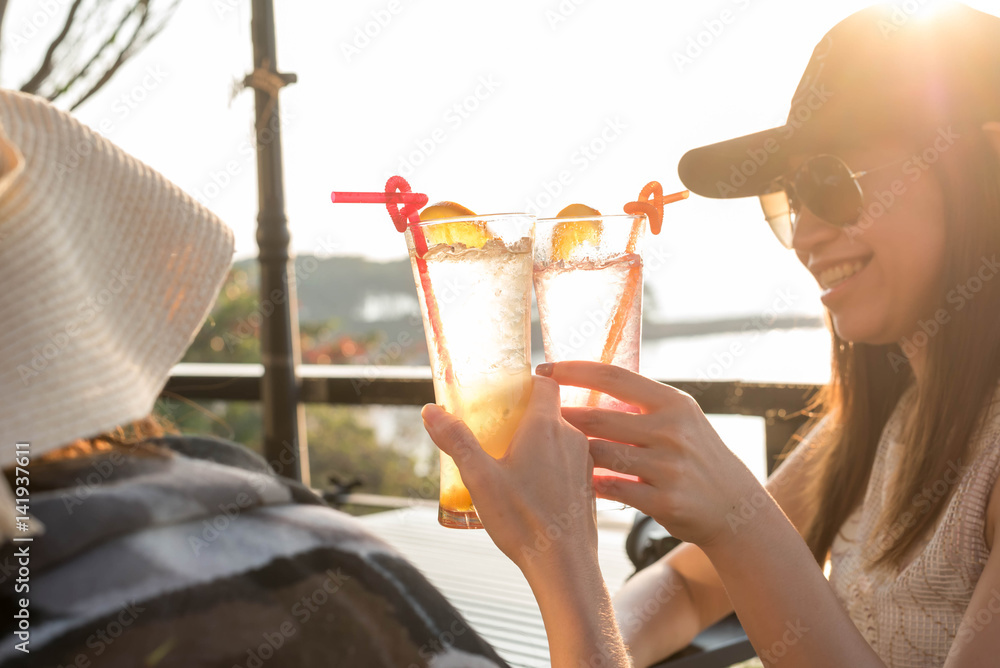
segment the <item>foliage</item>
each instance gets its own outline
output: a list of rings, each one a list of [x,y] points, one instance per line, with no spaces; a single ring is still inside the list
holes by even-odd
[[[332,476],[335,481],[343,483],[356,479],[363,483],[359,489],[388,495],[407,497],[414,495],[424,482],[415,472],[416,462],[414,455],[405,455],[377,442],[374,430],[360,419],[355,409],[332,406],[307,407],[307,425],[310,449],[310,470],[314,486],[327,486]]]
[[[362,483],[355,491],[395,496],[437,498],[436,466],[417,461],[416,455],[401,453],[390,444],[380,442],[368,420],[367,408],[357,407],[308,405],[306,411],[311,480],[314,487],[331,489],[355,479]],[[259,329],[270,311],[260,303],[252,275],[237,265],[227,277],[214,308],[184,357],[183,362],[218,363],[260,363]],[[262,449],[260,406],[254,403],[213,401],[191,402],[175,397],[166,397],[158,403],[158,411],[169,418],[182,432],[214,435],[241,443],[260,453]],[[300,339],[302,358],[305,363],[332,364],[368,364],[386,339],[385,332],[377,329],[354,335],[343,334],[340,317],[320,322],[302,322]],[[417,473],[418,467],[434,472],[431,480]],[[412,363],[412,355],[391,361],[395,363]],[[414,439],[404,429],[401,440],[411,443]],[[413,355],[427,354],[419,347]]]

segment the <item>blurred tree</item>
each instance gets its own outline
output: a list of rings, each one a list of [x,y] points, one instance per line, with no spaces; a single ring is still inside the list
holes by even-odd
[[[104,86],[124,64],[161,32],[179,4],[180,0],[52,0],[41,5],[36,15],[45,16],[47,20],[62,20],[61,28],[52,39],[34,73],[19,87],[22,92],[31,93],[53,101],[59,99],[67,109],[73,110]],[[17,47],[31,36],[13,34],[2,41],[6,45]],[[10,1],[0,0],[0,31]],[[33,22],[29,24],[37,33],[38,27]]]
[[[221,363],[260,363],[259,327],[265,315],[254,287],[249,284],[246,272],[240,269],[231,269],[211,313],[184,356],[182,362]]]
[[[353,409],[339,406],[309,406],[307,410],[307,426],[310,449],[310,472],[315,485],[327,484],[332,477],[339,482],[347,482],[355,478],[361,482],[359,489],[394,496],[410,496],[420,488],[422,482],[414,472],[416,462],[413,456],[400,453],[389,447],[381,446],[377,441],[374,429],[360,421]]]
[[[330,478],[344,483],[356,478],[362,482],[356,491],[412,498],[437,498],[437,462],[418,462],[415,454],[400,452],[390,444],[379,442],[365,407],[309,405],[307,409],[307,429],[311,475],[314,487],[334,488]],[[212,311],[183,358],[183,362],[218,363],[260,363],[259,327],[269,312],[267,305],[261,303],[255,286],[245,270],[237,267],[230,271]],[[158,412],[168,418],[183,432],[215,435],[243,444],[261,453],[261,415],[259,405],[254,403],[213,401],[193,402],[174,397],[166,397],[158,403]],[[303,362],[323,364],[368,364],[384,342],[384,333],[376,330],[359,335],[344,335],[336,318],[318,323],[303,322],[300,336]],[[404,427],[398,436],[402,441],[415,442],[417,435]],[[422,476],[417,470],[431,472]]]

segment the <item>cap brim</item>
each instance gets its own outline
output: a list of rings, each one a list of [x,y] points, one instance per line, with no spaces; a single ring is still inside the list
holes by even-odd
[[[797,132],[790,126],[781,126],[767,130],[694,149],[684,154],[678,165],[679,178],[689,190],[699,195],[712,198],[733,198],[755,196],[766,193],[772,182],[788,169],[789,156],[800,151],[803,139],[801,130]]]

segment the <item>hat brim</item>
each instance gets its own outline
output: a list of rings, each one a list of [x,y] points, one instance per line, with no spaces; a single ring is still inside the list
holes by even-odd
[[[756,196],[767,192],[774,180],[789,169],[789,157],[801,151],[805,140],[801,129],[786,125],[690,150],[683,155],[678,165],[678,174],[685,187],[699,195],[712,198],[735,198]]]

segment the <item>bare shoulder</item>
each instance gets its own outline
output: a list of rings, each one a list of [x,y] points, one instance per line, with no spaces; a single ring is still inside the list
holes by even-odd
[[[811,515],[806,493],[808,482],[817,476],[822,452],[828,444],[835,425],[833,418],[828,415],[819,420],[803,437],[801,441],[786,457],[767,481],[766,488],[792,523],[801,532]]]

